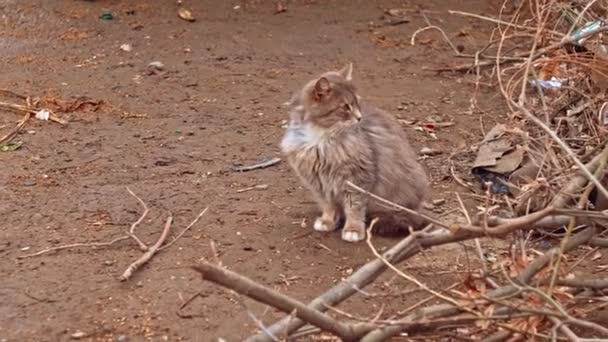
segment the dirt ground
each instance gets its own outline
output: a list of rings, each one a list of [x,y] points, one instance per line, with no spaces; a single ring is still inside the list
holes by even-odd
[[[279,143],[287,116],[282,105],[294,90],[319,73],[354,62],[354,76],[365,98],[405,120],[455,122],[454,126],[438,129],[436,139],[412,125],[403,125],[417,149],[430,146],[444,153],[422,160],[433,178],[433,199],[447,199],[437,212],[448,213],[456,209],[453,191],[459,189],[450,176],[448,155],[482,139],[482,129],[502,120],[501,97],[494,89],[482,87],[478,97],[480,111],[469,111],[474,85],[463,75],[438,74],[421,69],[459,62],[436,32],[421,33],[418,45],[409,46],[410,35],[429,21],[442,26],[455,42],[471,52],[483,46],[488,27],[445,12],[451,8],[488,15],[498,12],[498,1],[468,0],[287,1],[287,12],[274,15],[276,1],[185,1],[197,20],[191,23],[177,17],[175,1],[141,1],[7,0],[0,2],[0,88],[31,96],[51,95],[63,99],[84,96],[107,103],[97,112],[79,110],[62,116],[70,122],[67,126],[31,119],[16,139],[23,142],[21,149],[0,154],[0,341],[64,341],[73,339],[109,341],[188,341],[239,340],[258,331],[243,305],[267,324],[283,315],[202,281],[188,266],[214,258],[211,241],[215,242],[220,261],[228,267],[307,302],[373,257],[366,245],[344,243],[337,233],[323,234],[312,232],[311,223],[318,210],[285,163],[244,173],[230,171],[231,167],[279,156]],[[138,201],[126,191],[128,185],[151,209],[137,233],[148,244],[155,242],[169,213],[174,217],[170,240],[206,207],[210,208],[200,221],[173,246],[163,251],[125,283],[117,280],[126,267],[142,254],[131,239],[103,248],[76,248],[24,259],[16,257],[62,244],[109,241],[122,235],[143,211]],[[433,287],[443,288],[460,279],[467,255],[460,245],[433,250],[408,262],[407,269]],[[377,301],[349,300],[342,309],[371,317],[383,305],[386,313],[399,311],[426,296],[416,294]],[[374,28],[385,8],[406,8],[410,23]],[[21,116],[17,113],[3,111],[0,116],[0,133],[5,134]],[[388,276],[367,290],[373,292],[396,286],[397,281]],[[202,295],[184,308],[185,318],[175,314],[182,303],[200,291]],[[388,246],[397,240],[383,237],[375,239],[378,246]],[[106,9],[114,14],[113,21],[98,18]],[[163,62],[162,71],[148,67],[149,62]],[[266,190],[238,191],[267,183]],[[131,44],[132,51],[121,50],[122,44]]]

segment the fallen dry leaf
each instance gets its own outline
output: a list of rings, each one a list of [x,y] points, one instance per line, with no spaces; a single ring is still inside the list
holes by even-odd
[[[546,63],[545,63],[539,73],[538,77],[542,80],[549,80],[556,75],[560,65],[558,61],[550,61]]]
[[[86,31],[77,30],[73,28],[70,28],[67,32],[63,33],[60,37],[61,40],[68,41],[77,41],[88,38],[90,35],[90,33]]]
[[[101,100],[94,100],[88,97],[84,96],[80,96],[72,100],[65,100],[54,98],[47,98],[41,99],[38,105],[45,108],[51,109],[52,111],[65,113],[76,112],[76,111],[83,112],[93,112],[97,111],[104,102]]]

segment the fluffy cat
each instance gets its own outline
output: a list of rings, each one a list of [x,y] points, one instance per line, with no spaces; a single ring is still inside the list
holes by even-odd
[[[393,225],[406,224],[417,228],[423,223],[420,219],[381,205],[367,196],[347,186],[346,181],[350,181],[363,189],[407,208],[419,210],[429,189],[429,181],[424,169],[418,162],[405,134],[398,121],[391,115],[362,101],[352,81],[352,63],[340,70],[327,72],[309,82],[299,91],[294,94],[289,102],[289,124],[280,146],[289,164],[304,184],[312,193],[322,212],[313,224],[316,231],[334,231],[339,220],[345,219],[341,237],[344,241],[355,242],[365,239],[366,220],[378,216],[381,221]],[[403,225],[396,229],[405,229]]]

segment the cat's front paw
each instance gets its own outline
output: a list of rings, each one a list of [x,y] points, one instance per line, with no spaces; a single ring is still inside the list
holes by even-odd
[[[365,228],[361,227],[345,226],[345,227],[342,232],[342,240],[349,242],[357,242],[362,241],[365,237]]]
[[[325,219],[322,217],[318,217],[315,221],[313,227],[316,231],[327,232],[329,232],[335,230],[335,222]]]

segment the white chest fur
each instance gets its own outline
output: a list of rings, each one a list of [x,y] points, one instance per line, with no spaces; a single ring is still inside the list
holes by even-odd
[[[323,142],[323,135],[321,131],[308,124],[301,124],[292,122],[289,125],[280,145],[281,149],[284,153],[288,153],[317,146]]]

